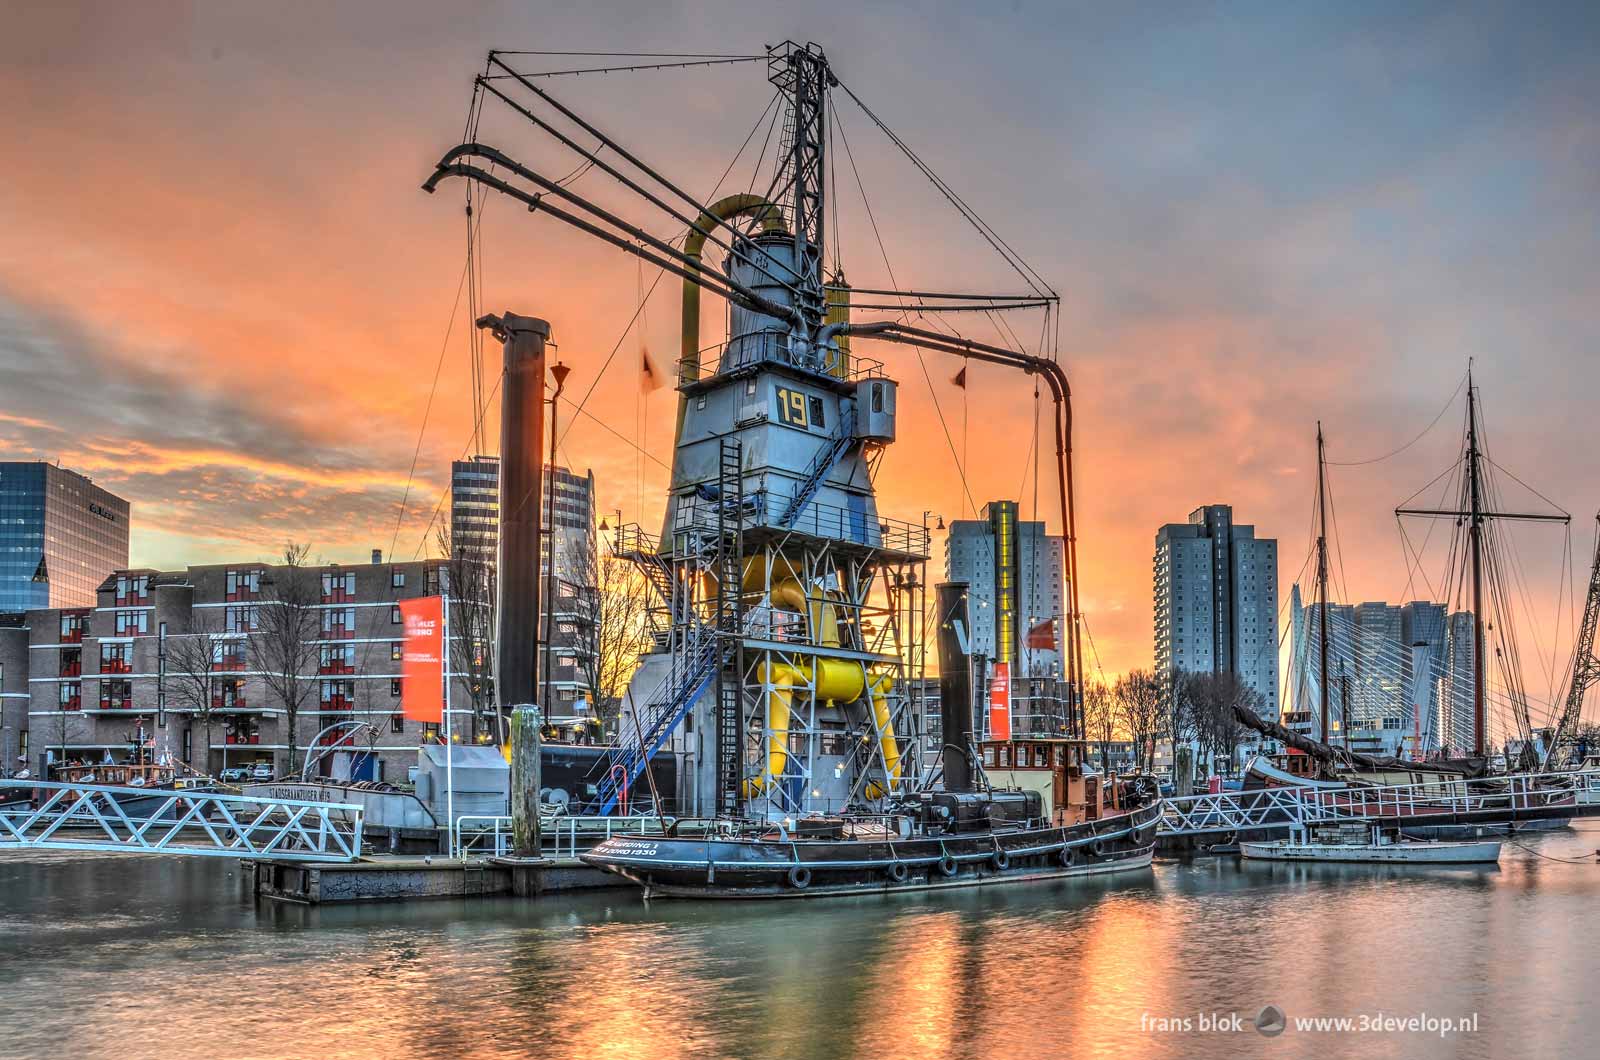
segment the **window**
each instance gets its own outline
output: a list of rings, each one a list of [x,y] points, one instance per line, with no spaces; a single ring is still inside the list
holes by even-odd
[[[131,604],[141,603],[148,600],[149,576],[144,574],[136,575],[117,575],[116,584],[116,603],[120,606]]]
[[[390,717],[390,731],[395,734],[400,734],[404,732],[404,717],[400,714],[392,714]]]
[[[81,683],[76,681],[62,682],[59,687],[59,697],[60,709],[64,711],[75,711],[81,709]],[[26,735],[27,730],[23,729],[21,734]]]
[[[396,569],[391,572],[391,588],[403,588],[406,584],[404,571]]]
[[[401,696],[402,684],[401,678],[393,678],[391,681],[391,698],[397,698]]]
[[[323,681],[320,685],[320,702],[323,710],[345,710],[350,708],[354,697],[354,683],[347,681]]]
[[[148,627],[149,613],[145,611],[125,611],[116,613],[114,619],[114,630],[116,635],[121,636],[144,635],[148,633]]]
[[[391,607],[391,624],[401,624],[402,620],[401,609],[397,606]]]
[[[355,649],[353,645],[321,645],[319,649],[319,674],[346,674],[355,672]]]
[[[230,606],[225,608],[225,617],[224,630],[228,633],[243,633],[258,630],[258,612],[255,606]]]
[[[60,656],[60,677],[75,677],[81,675],[82,661],[82,649],[78,648],[62,649]]]
[[[391,661],[400,661],[403,657],[403,642],[392,642],[390,647],[391,653]]]
[[[100,710],[133,710],[131,681],[125,679],[101,681]]]
[[[225,575],[226,601],[247,600],[255,599],[259,593],[261,571],[257,570],[228,570]]]
[[[440,727],[438,723],[424,723],[422,726],[422,741],[425,743],[435,743],[440,742]]]
[[[322,611],[321,624],[322,634],[325,638],[338,639],[345,639],[353,637],[355,618],[354,608],[325,610]]]
[[[322,573],[322,603],[341,603],[354,599],[356,590],[356,580],[354,571],[343,572],[335,570]]]
[[[577,696],[577,689],[570,687],[563,687],[557,691],[557,697],[559,701],[570,702],[576,700]]]
[[[558,665],[566,667],[576,667],[577,663],[577,659],[571,655],[562,655],[557,657],[557,661]]]
[[[810,414],[811,425],[819,429],[826,429],[823,400],[819,397],[812,396],[808,398]]]
[[[88,615],[81,611],[63,611],[60,617],[60,638],[63,643],[80,643],[88,626]]]
[[[110,643],[101,645],[100,656],[100,672],[118,674],[131,672],[130,646],[125,643]]]
[[[872,413],[880,413],[884,412],[884,385],[878,382],[874,382],[871,387],[871,391],[870,408]]]

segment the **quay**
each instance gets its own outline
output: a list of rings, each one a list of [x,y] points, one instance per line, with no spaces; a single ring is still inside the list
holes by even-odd
[[[545,894],[629,887],[624,879],[587,866],[573,857],[526,859],[503,857],[454,858],[380,855],[353,862],[289,862],[269,858],[241,859],[241,869],[253,882],[254,893],[261,898],[311,904],[507,896],[534,898]]]

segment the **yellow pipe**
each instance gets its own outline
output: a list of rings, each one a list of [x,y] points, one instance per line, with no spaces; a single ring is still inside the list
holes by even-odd
[[[782,214],[778,207],[757,195],[742,193],[728,196],[710,205],[698,218],[696,227],[691,228],[686,235],[683,251],[688,258],[687,271],[692,275],[697,274],[707,234],[719,227],[719,223],[746,214],[757,217],[764,233],[786,231]],[[680,352],[678,378],[680,385],[698,380],[700,376],[699,344],[700,336],[700,285],[686,276],[682,286]],[[681,438],[687,403],[686,395],[680,392],[676,424],[675,445]]]
[[[887,776],[891,786],[900,779],[901,771],[900,753],[894,732],[892,717],[888,704],[888,693],[892,690],[893,678],[886,674],[880,673],[872,676],[868,686],[871,707]],[[865,793],[868,798],[880,798],[888,792],[885,786],[874,780],[866,786]]]
[[[841,271],[834,275],[833,286],[827,293],[825,323],[829,325],[848,324],[850,320],[849,296],[850,291]],[[846,332],[838,335],[837,342],[839,357],[832,374],[842,379],[847,379],[850,374],[850,335]]]

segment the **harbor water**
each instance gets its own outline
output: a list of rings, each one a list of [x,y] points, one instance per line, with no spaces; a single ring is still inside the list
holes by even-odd
[[[1107,878],[928,894],[786,902],[648,903],[629,889],[527,902],[504,898],[340,907],[257,902],[232,861],[104,855],[0,853],[0,1055],[11,1057],[184,1057],[537,1056],[587,1058],[760,1057],[1183,1057],[1240,1055],[1418,1057],[1592,1056],[1600,1036],[1600,953],[1587,926],[1600,894],[1600,825],[1580,821],[1578,828],[1522,838],[1489,870],[1242,863],[1232,858],[1158,863],[1154,870]],[[1266,1004],[1284,1013],[1283,1032],[1265,1036],[1254,1023]]]

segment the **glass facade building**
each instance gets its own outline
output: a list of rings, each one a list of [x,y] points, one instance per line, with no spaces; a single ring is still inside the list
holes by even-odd
[[[114,571],[129,567],[129,503],[75,472],[42,461],[0,462],[0,613],[27,609],[95,606],[97,587]]]

